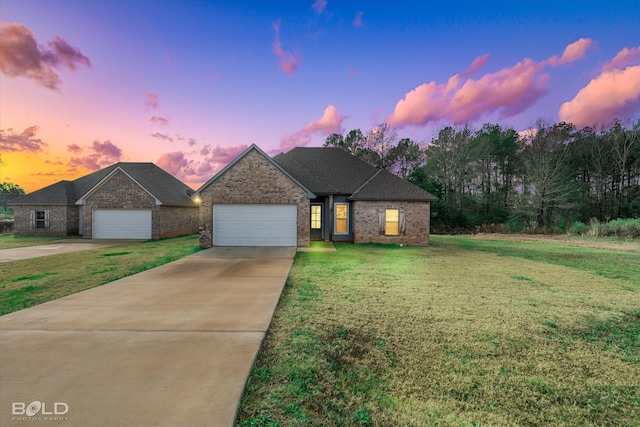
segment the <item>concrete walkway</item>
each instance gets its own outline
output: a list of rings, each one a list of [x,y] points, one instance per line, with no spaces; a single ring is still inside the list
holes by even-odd
[[[267,330],[293,260],[296,248],[212,248],[151,270],[51,302],[0,317],[0,425],[15,426],[31,425],[30,417],[63,418],[57,425],[74,426],[232,426],[239,401],[255,357]]]
[[[88,242],[66,241],[61,241],[60,243],[7,249],[0,250],[0,263],[8,262],[18,260],[27,259],[51,255],[73,252],[95,249],[124,244],[130,241],[106,241],[98,242],[92,241]]]

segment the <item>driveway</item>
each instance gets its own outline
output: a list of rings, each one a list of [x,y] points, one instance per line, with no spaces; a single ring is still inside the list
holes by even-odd
[[[0,425],[21,426],[56,418],[66,426],[157,426],[231,426],[251,367],[266,332],[293,261],[296,248],[212,248],[148,271],[47,303],[0,317]]]
[[[5,249],[0,250],[0,263],[33,258],[50,255],[95,249],[111,246],[120,245],[131,241],[114,241],[111,240],[99,242],[93,241],[88,242],[68,241],[61,241],[52,244]]]

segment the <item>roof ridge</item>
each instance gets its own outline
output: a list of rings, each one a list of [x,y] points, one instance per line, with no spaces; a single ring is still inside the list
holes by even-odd
[[[357,189],[352,193],[350,197],[353,197],[372,181],[375,177],[383,171],[383,169],[379,169],[370,177]]]

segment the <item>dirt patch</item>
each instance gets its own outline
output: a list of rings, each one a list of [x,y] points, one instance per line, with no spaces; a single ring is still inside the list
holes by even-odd
[[[631,250],[640,250],[640,242],[619,241],[619,242],[607,239],[599,240],[587,240],[561,235],[533,235],[511,234],[489,234],[482,233],[469,236],[475,239],[487,239],[502,240],[518,242],[538,242],[551,241],[568,245],[574,246],[605,249],[620,250],[628,251]]]

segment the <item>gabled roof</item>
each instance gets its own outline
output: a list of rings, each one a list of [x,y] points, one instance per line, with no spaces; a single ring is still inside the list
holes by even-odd
[[[270,163],[299,186],[306,192],[308,198],[314,198],[317,196],[294,176],[279,164],[256,145],[252,144],[243,152],[214,176],[200,187],[194,194],[194,197],[199,195],[201,191],[207,188],[222,176],[230,169],[237,164],[240,160],[246,156],[252,151],[256,151],[266,159]]]
[[[169,206],[177,206],[194,207],[198,205],[191,199],[192,189],[153,163],[120,162],[72,181],[61,181],[31,193],[12,200],[9,204],[16,205],[73,205],[77,203],[82,203],[83,198],[92,192],[109,177],[119,170],[126,174],[146,191],[155,198],[158,204]]]
[[[399,177],[385,170],[379,169],[340,148],[334,147],[299,147],[278,155],[273,159],[315,193],[319,195],[348,195],[350,200],[362,200],[431,201],[438,200],[435,196]]]

